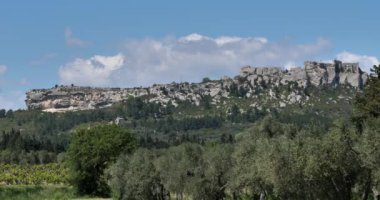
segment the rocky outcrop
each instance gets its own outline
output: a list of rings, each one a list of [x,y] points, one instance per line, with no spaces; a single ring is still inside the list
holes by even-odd
[[[340,61],[336,60],[332,63],[327,63],[309,62],[311,61],[305,62],[305,71],[310,82],[313,85],[319,86],[320,85],[329,85],[336,86],[340,84],[348,84],[352,86],[362,88],[368,77],[368,75],[360,70],[358,63],[343,63]]]
[[[334,87],[340,84],[346,84],[350,85],[354,87],[362,88],[364,84],[368,78],[368,74],[361,71],[358,63],[343,63],[340,61],[336,60],[332,63],[323,63],[311,61],[306,61],[304,64],[304,68],[293,68],[289,70],[281,70],[281,68],[272,67],[272,68],[263,67],[263,68],[252,67],[248,66],[241,69],[240,76],[245,77],[254,85],[261,82],[268,83],[282,84],[286,84],[290,82],[294,82],[298,83],[298,85],[306,87],[309,85],[317,86],[328,85]]]
[[[210,95],[214,104],[216,104],[224,98],[229,98],[234,88],[243,89],[247,97],[254,97],[256,89],[263,88],[274,87],[291,83],[295,84],[300,87],[319,86],[324,85],[334,87],[344,84],[361,89],[368,78],[368,75],[360,70],[358,63],[343,63],[337,60],[332,63],[323,63],[310,61],[304,62],[304,68],[295,68],[288,70],[277,67],[255,67],[247,66],[242,68],[239,75],[233,78],[225,77],[220,80],[203,83],[186,83],[156,84],[150,87],[142,88],[99,88],[68,86],[59,86],[49,89],[35,89],[27,92],[26,106],[30,109],[36,109],[51,112],[58,112],[84,110],[107,107],[117,102],[125,101],[130,97],[145,97],[150,101],[165,104],[171,102],[174,106],[179,101],[188,101],[194,104],[199,105],[205,95]],[[297,102],[301,100],[289,97],[289,102]]]

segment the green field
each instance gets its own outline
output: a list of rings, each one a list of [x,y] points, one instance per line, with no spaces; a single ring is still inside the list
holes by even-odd
[[[33,186],[19,185],[17,186],[0,186],[0,199],[22,200],[39,199],[43,200],[46,199],[71,199],[76,198],[74,194],[73,189],[65,186]]]
[[[52,185],[46,186],[16,185],[8,186],[10,185],[2,185],[0,188],[0,199],[3,200],[62,200],[75,199],[79,200],[82,199],[95,200],[99,200],[102,198],[93,198],[84,196],[79,196],[75,195],[73,188],[68,186],[56,186]]]
[[[100,198],[93,198],[85,196],[78,196],[73,188],[67,184],[67,170],[62,163],[48,163],[50,164],[32,165],[0,164],[0,200],[50,200],[81,199],[90,199],[94,200]]]
[[[50,164],[30,165],[3,164],[0,164],[0,183],[4,185],[63,185],[67,183],[67,171],[62,164],[56,163],[48,163]]]

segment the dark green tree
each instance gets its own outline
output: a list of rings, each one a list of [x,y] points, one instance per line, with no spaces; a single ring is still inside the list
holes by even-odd
[[[212,108],[212,103],[211,105],[212,101],[212,97],[209,95],[205,95],[201,97],[203,98],[202,99],[201,104],[203,105],[204,109],[208,110]]]
[[[206,83],[211,81],[210,78],[206,77],[205,76],[202,80],[202,83]]]
[[[353,119],[357,126],[360,132],[363,131],[363,126],[366,120],[372,118],[380,118],[380,65],[378,66],[374,66],[371,70],[372,73],[368,81],[365,86],[362,94],[360,94],[356,97],[354,109]]]
[[[6,110],[4,109],[0,109],[0,118],[5,118],[6,116]]]
[[[364,87],[364,91],[356,97],[355,106],[354,104],[353,120],[355,123],[359,134],[361,135],[360,140],[356,148],[359,153],[363,165],[362,176],[362,190],[363,192],[362,199],[368,199],[371,191],[373,192],[373,199],[380,199],[380,134],[380,65],[378,66],[373,66],[372,72],[367,83]]]
[[[6,113],[6,117],[9,118],[13,118],[14,117],[14,113],[12,109],[8,110]]]
[[[78,193],[99,196],[107,196],[110,194],[110,190],[107,184],[104,174],[104,170],[113,162],[119,154],[123,152],[127,153],[132,151],[135,147],[135,140],[130,131],[122,128],[116,125],[98,125],[96,126],[87,128],[80,128],[74,132],[72,134],[69,147],[67,153],[67,160],[70,171],[71,182],[76,189]]]
[[[227,117],[233,122],[239,122],[241,121],[241,117],[240,108],[235,104],[233,104],[230,110],[230,115]]]

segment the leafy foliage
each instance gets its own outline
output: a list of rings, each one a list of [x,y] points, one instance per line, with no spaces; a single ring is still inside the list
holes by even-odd
[[[359,153],[359,156],[363,165],[363,173],[362,177],[363,185],[363,196],[367,198],[369,196],[369,192],[372,190],[374,194],[374,198],[380,198],[380,149],[380,64],[379,66],[375,66],[370,70],[374,73],[370,77],[367,85],[365,86],[364,93],[359,95],[356,99],[354,110],[353,118],[352,118],[361,136],[356,148]]]
[[[165,199],[167,194],[160,180],[159,174],[153,162],[156,158],[155,152],[144,149],[139,149],[132,155],[122,155],[117,161],[111,168],[109,172],[113,178],[111,181],[111,186],[113,190],[113,194],[116,199]]]
[[[104,176],[104,171],[107,166],[115,160],[118,155],[122,152],[131,152],[135,147],[135,142],[131,132],[116,125],[98,125],[90,128],[80,128],[73,133],[70,140],[70,145],[67,152],[67,161],[69,165],[71,182],[80,194],[85,194],[105,196],[109,195],[109,189],[106,183],[106,180]]]
[[[375,66],[370,70],[375,73],[369,78],[368,82],[365,86],[364,93],[357,96],[355,104],[353,120],[357,123],[358,128],[362,130],[364,122],[368,119],[375,118],[379,118],[380,116],[380,64],[379,66]]]

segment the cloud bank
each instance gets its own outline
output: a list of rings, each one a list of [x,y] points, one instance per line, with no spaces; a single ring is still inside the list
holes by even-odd
[[[61,80],[64,84],[89,85],[90,86],[108,86],[112,85],[113,80],[112,76],[118,73],[118,70],[123,66],[125,59],[122,54],[118,54],[114,56],[103,56],[97,55],[92,57],[88,59],[81,59],[79,58],[65,65],[60,67],[59,73]]]
[[[330,43],[326,39],[320,38],[314,42],[309,44],[296,44],[290,41],[271,41],[266,38],[260,37],[238,37],[232,36],[210,37],[194,33],[183,37],[168,37],[160,39],[153,39],[149,38],[138,40],[132,40],[124,43],[122,51],[118,54],[114,56],[96,56],[89,58],[79,58],[60,67],[59,73],[61,84],[69,84],[97,86],[118,86],[123,87],[140,86],[146,86],[156,83],[166,83],[174,81],[183,81],[196,82],[207,76],[213,78],[219,78],[225,75],[231,76],[236,75],[241,67],[246,65],[259,66],[293,66],[296,62],[301,64],[305,60],[312,59],[329,49]]]

